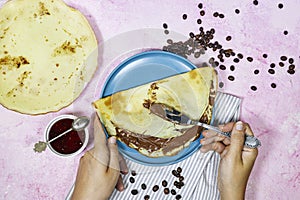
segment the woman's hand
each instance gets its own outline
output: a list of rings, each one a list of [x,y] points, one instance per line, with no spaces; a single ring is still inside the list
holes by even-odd
[[[97,116],[95,116],[94,123],[94,148],[87,152],[85,154],[80,160],[80,162],[77,174],[74,191],[72,197],[73,200],[78,199],[97,199],[101,200],[108,199],[115,187],[120,191],[124,190],[124,187],[120,171],[125,174],[129,172],[128,171],[125,161],[122,156],[119,156],[119,154],[116,143],[116,137],[111,137],[107,141],[99,120]]]
[[[250,135],[254,135],[249,125],[241,122],[235,123],[230,123],[220,127],[225,132],[231,131],[231,140],[218,134],[210,131],[205,132],[204,137],[205,137],[201,142],[204,148],[201,152],[206,152],[210,150],[214,150],[220,153],[221,159],[219,167],[218,180],[218,185],[222,199],[244,199],[247,182],[256,159],[258,154],[258,150],[245,147],[244,144],[245,138],[245,134]]]

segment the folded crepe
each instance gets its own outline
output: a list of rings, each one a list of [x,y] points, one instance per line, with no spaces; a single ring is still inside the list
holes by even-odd
[[[68,6],[61,0],[10,0],[5,3],[0,10],[0,104],[9,109],[28,114],[40,114],[58,110],[72,103],[80,94],[84,88],[85,84],[90,80],[97,67],[97,41],[93,31],[85,17],[78,11]]]
[[[190,125],[186,126],[173,123],[158,116],[148,109],[155,103],[165,104],[185,114],[194,120],[209,123],[212,117],[212,109],[217,88],[217,76],[215,70],[210,67],[204,67],[195,69],[185,73],[176,75],[115,93],[109,96],[99,99],[93,103],[95,109],[110,136],[116,136],[118,140],[135,149],[145,156],[152,157],[172,156],[180,152],[183,148],[188,147],[191,142],[198,138],[202,128]]]

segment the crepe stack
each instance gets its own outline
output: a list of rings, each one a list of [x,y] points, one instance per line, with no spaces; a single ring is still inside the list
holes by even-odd
[[[0,103],[9,109],[28,114],[40,114],[58,110],[72,103],[81,93],[85,85],[91,78],[97,67],[97,41],[94,33],[85,17],[78,11],[68,6],[61,0],[10,0],[0,9]]]
[[[198,138],[201,128],[196,126],[184,126],[175,124],[156,115],[149,111],[149,107],[154,103],[158,103],[167,105],[187,115],[192,119],[207,123],[210,122],[212,115],[212,109],[217,88],[217,77],[214,69],[210,67],[203,67],[184,73],[122,91],[113,94],[95,101],[93,104],[100,118],[106,129],[107,133],[111,136],[116,136],[118,140],[135,149],[145,156],[154,157],[172,156],[180,152],[183,148],[188,147],[191,142]]]

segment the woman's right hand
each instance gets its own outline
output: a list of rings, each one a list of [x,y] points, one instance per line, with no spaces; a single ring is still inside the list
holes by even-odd
[[[202,146],[200,151],[205,152],[213,150],[220,153],[221,158],[219,167],[218,180],[218,185],[221,197],[221,199],[244,199],[247,182],[256,159],[258,152],[257,148],[253,149],[245,147],[244,144],[245,138],[245,134],[250,135],[254,135],[249,125],[245,123],[241,122],[235,123],[229,123],[219,127],[225,132],[231,131],[231,137],[230,139],[220,135],[215,132],[211,131],[204,131],[204,137],[201,141]]]

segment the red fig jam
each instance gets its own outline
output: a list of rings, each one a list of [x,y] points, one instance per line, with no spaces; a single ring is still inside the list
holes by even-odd
[[[50,143],[50,144],[54,150],[62,154],[71,154],[75,152],[81,148],[85,139],[85,136],[84,131],[79,131],[79,132],[72,130],[59,138]],[[49,140],[68,130],[72,127],[73,119],[61,119],[53,124],[49,132]]]

